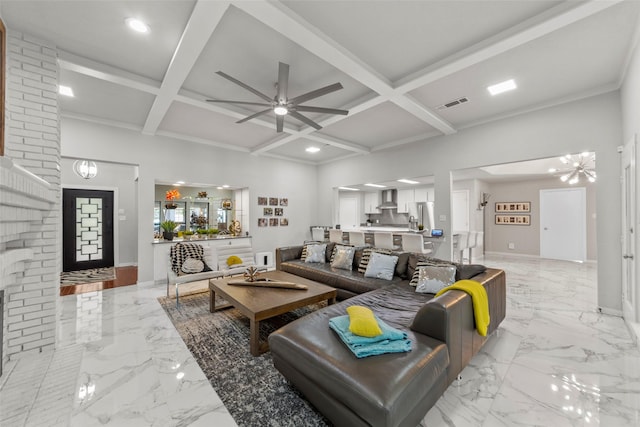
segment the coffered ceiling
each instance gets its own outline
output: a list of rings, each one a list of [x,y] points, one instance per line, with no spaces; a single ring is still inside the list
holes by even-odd
[[[50,42],[59,48],[60,84],[73,88],[75,97],[59,97],[63,116],[128,128],[146,134],[174,137],[177,143],[191,141],[244,152],[320,164],[423,140],[515,114],[617,89],[633,42],[640,1],[428,1],[240,1],[182,0],[112,1],[2,0],[0,13],[7,27]],[[339,81],[345,88],[305,103],[309,105],[350,110],[347,116],[304,113],[323,127],[319,131],[287,115],[283,133],[276,132],[273,112],[240,124],[234,122],[262,109],[230,104],[209,103],[205,99],[228,99],[261,102],[257,96],[214,73],[220,70],[270,96],[275,94],[279,62],[290,64],[289,97],[295,96]],[[514,78],[518,89],[492,97],[486,86]],[[146,22],[151,30],[144,35],[131,31],[124,22],[132,16]],[[468,101],[450,108],[441,108],[445,103],[465,97]],[[313,145],[321,149],[312,155],[304,149]]]

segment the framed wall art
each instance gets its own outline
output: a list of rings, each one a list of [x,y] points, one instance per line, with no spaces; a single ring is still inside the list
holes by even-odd
[[[530,225],[530,215],[514,215],[497,214],[495,217],[495,225],[523,225],[527,226]]]
[[[531,212],[530,202],[496,202],[495,207],[495,213],[504,212]]]

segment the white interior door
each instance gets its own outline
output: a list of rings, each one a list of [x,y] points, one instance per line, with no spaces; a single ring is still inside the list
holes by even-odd
[[[357,198],[353,197],[340,197],[339,223],[342,229],[348,229],[355,228],[359,226],[359,219]]]
[[[621,163],[622,177],[621,181],[622,187],[622,204],[621,208],[622,216],[622,234],[621,239],[623,260],[622,265],[622,295],[623,315],[626,320],[632,322],[636,322],[640,321],[640,315],[639,311],[640,307],[638,291],[636,283],[636,270],[635,249],[636,241],[635,237],[636,207],[635,183],[636,175],[635,167],[636,145],[635,139],[626,144],[622,153]]]
[[[469,231],[469,190],[456,190],[452,192],[452,228],[455,232],[462,231]]]
[[[583,186],[579,188],[568,188],[540,190],[540,254],[541,258],[577,261],[586,261],[586,190]]]

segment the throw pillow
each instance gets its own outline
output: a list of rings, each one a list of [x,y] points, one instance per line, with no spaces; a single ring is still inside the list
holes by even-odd
[[[371,309],[363,306],[355,306],[349,306],[346,310],[349,316],[349,329],[353,334],[366,337],[375,337],[380,335],[383,333]]]
[[[388,255],[392,253],[393,251],[387,249],[377,248],[365,248],[363,251],[358,268],[358,272],[365,273],[365,272],[370,261],[371,255],[374,252]]]
[[[458,265],[456,275],[456,280],[466,280],[472,278],[478,274],[483,273],[486,269],[485,265],[473,264],[466,265],[462,264]]]
[[[416,261],[414,260],[415,264],[412,265],[412,258],[410,257],[409,261],[409,265],[408,269],[411,270],[413,266],[413,272],[411,276],[410,285],[413,286],[417,286],[418,281],[419,277],[419,270],[421,267],[434,266],[452,267],[457,268],[456,264],[452,262],[435,258],[421,257]]]
[[[444,288],[454,283],[455,281],[456,268],[452,266],[427,266],[423,267],[419,267],[418,272],[419,279],[416,288],[416,292],[423,293],[428,293],[435,294]]]
[[[183,263],[181,269],[183,273],[190,274],[202,272],[204,269],[204,262],[201,260],[193,258],[187,258]]]
[[[340,269],[351,270],[352,268],[353,259],[355,252],[355,248],[348,246],[336,245],[334,252],[332,256],[331,267]]]
[[[307,246],[307,256],[305,260],[306,263],[325,263],[326,251],[326,244],[311,244]]]
[[[233,255],[228,257],[226,262],[229,267],[234,266],[232,265],[242,264],[243,262],[241,258],[235,255]]]
[[[201,244],[191,243],[178,243],[170,248],[170,254],[172,266],[172,270],[177,274],[180,274],[183,262],[188,258],[192,258],[202,260],[204,259],[204,249]]]
[[[366,269],[364,275],[366,277],[378,278],[386,280],[392,280],[398,259],[397,256],[383,254],[376,252],[372,252]]]

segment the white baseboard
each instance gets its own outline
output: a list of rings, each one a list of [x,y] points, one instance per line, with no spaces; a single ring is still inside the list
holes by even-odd
[[[601,313],[609,315],[618,317],[622,317],[623,315],[622,311],[605,307],[598,307],[598,311]]]
[[[136,266],[137,268],[137,262],[131,262],[129,263],[120,263],[115,267],[123,267]]]
[[[538,255],[524,254],[508,252],[501,252],[485,251],[485,255],[499,256],[519,258],[538,259],[545,259],[547,258],[542,258]],[[597,260],[587,260],[583,263],[597,264]],[[575,261],[561,260],[557,260],[560,261],[574,262]]]

